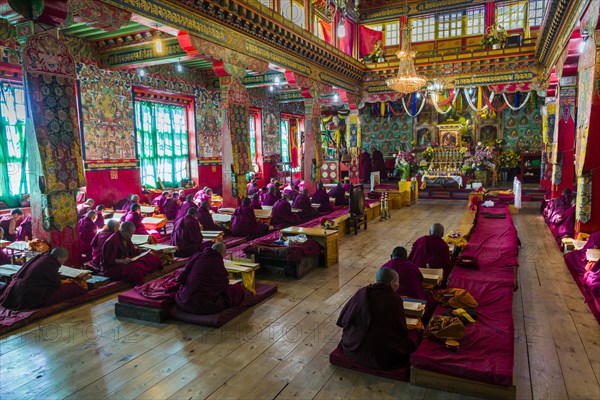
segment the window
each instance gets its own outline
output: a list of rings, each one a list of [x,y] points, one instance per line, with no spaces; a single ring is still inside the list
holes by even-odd
[[[484,34],[485,25],[484,16],[484,7],[480,8],[475,8],[467,9],[466,12],[467,21],[466,26],[466,35],[480,35]]]
[[[189,177],[189,155],[186,107],[147,101],[135,101],[136,123],[136,135],[138,155],[142,180],[142,184],[153,187],[159,187],[159,179],[167,186],[177,187],[183,178]]]
[[[283,163],[290,163],[290,154],[289,131],[290,125],[289,120],[285,119],[281,119],[280,127],[281,139],[281,159]],[[286,171],[289,168],[285,167]]]
[[[20,195],[28,193],[27,174],[27,157],[25,131],[25,115],[24,94],[23,87],[8,83],[0,83],[0,134],[2,138],[0,142],[0,198],[10,206],[18,206],[21,200]]]
[[[320,22],[323,21],[322,19],[316,16],[314,18],[314,34],[319,38],[323,40],[325,40],[325,39],[322,27]]]
[[[259,0],[259,4],[260,3],[265,6],[271,8],[270,0]]]
[[[524,28],[525,8],[525,2],[516,2],[514,3],[502,4],[496,6],[496,23],[500,26],[506,30],[511,30]]]
[[[418,42],[431,41],[435,40],[435,15],[429,15],[427,16],[413,18],[410,20],[411,30],[411,42]]]
[[[544,15],[545,7],[546,0],[529,0],[529,11],[528,9],[529,26],[540,26],[542,23]]]
[[[300,171],[301,137],[301,133],[303,130],[303,119],[297,116],[286,114],[281,116],[280,130],[281,136],[281,159],[284,164],[284,170],[289,171],[291,167],[293,172]]]
[[[260,112],[256,110],[250,110],[249,123],[250,149],[250,153],[251,159],[253,166],[257,164],[257,151],[258,135],[260,123]]]
[[[438,38],[441,39],[455,37],[462,35],[462,29],[463,21],[462,23],[463,12],[451,12],[451,13],[438,14]]]
[[[385,23],[384,34],[384,46],[398,46],[400,43],[400,35],[399,22]]]
[[[300,27],[305,28],[305,16],[304,3],[299,1],[291,0],[281,0],[280,3],[281,11],[281,15]]]

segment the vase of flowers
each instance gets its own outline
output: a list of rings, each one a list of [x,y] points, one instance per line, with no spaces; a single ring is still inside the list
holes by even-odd
[[[495,24],[488,28],[482,39],[481,44],[484,47],[491,47],[494,49],[498,49],[502,47],[505,43],[508,35],[505,29],[501,25]]]
[[[485,186],[487,185],[489,180],[488,178],[489,172],[495,169],[495,165],[493,163],[493,156],[494,146],[483,146],[481,142],[478,142],[473,152],[474,153],[466,152],[466,159],[464,163],[463,170],[465,165],[470,166],[474,173],[475,179],[479,181]]]
[[[520,163],[520,156],[515,151],[511,150],[503,151],[498,158],[499,169],[503,174],[503,180],[510,182],[514,179],[514,177],[518,170]]]

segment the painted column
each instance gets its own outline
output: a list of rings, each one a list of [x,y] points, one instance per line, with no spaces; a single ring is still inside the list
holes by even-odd
[[[553,198],[560,196],[564,189],[574,189],[574,157],[575,151],[574,147],[575,131],[576,77],[563,77],[560,81],[560,86],[557,92],[557,109],[554,146],[553,153],[552,197]]]
[[[305,99],[305,137],[303,163],[304,178],[305,188],[312,192],[316,189],[316,184],[321,181],[320,167],[323,161],[320,125],[320,121],[321,115],[320,106],[318,102],[318,96]]]

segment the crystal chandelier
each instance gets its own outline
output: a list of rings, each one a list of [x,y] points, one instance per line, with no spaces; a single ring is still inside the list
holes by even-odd
[[[386,84],[395,91],[402,93],[411,93],[416,91],[423,87],[427,83],[427,79],[423,76],[417,74],[414,63],[414,59],[417,52],[410,47],[410,34],[409,30],[404,22],[402,22],[401,32],[402,32],[401,48],[396,54],[399,60],[399,67],[397,76],[386,80]]]

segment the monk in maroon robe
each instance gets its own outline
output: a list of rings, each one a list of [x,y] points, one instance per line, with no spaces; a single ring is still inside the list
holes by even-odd
[[[266,188],[268,187],[262,187],[259,193],[260,201],[262,205],[263,199],[268,195],[269,191],[270,190]]]
[[[283,194],[283,197],[275,203],[272,210],[271,219],[271,224],[274,225],[286,227],[300,224],[301,220],[299,216],[292,212],[292,208],[287,194]]]
[[[347,205],[349,204],[345,194],[346,192],[343,187],[340,181],[338,184],[328,192],[328,197],[333,197],[335,200],[335,206],[342,206]]]
[[[298,186],[296,184],[289,193],[287,193],[290,200],[291,201],[293,202],[300,193],[300,190]]]
[[[444,226],[438,223],[434,223],[430,229],[430,235],[423,236],[416,240],[413,244],[409,258],[417,267],[422,268],[428,267],[431,268],[442,268],[444,271],[444,279],[446,281],[453,267],[447,243],[443,240],[444,232]]]
[[[331,205],[329,200],[329,196],[325,190],[323,183],[319,182],[317,186],[317,190],[313,194],[311,199],[311,203],[320,204],[318,211],[322,213],[328,213],[334,210]]]
[[[131,194],[128,198],[129,198],[121,207],[116,209],[121,210],[129,211],[132,205],[135,204],[139,204],[140,198],[138,195]]]
[[[118,230],[119,226],[119,222],[110,218],[107,222],[106,227],[101,230],[96,234],[91,243],[92,251],[92,259],[90,264],[94,270],[98,272],[102,271],[102,248],[106,240],[114,233]]]
[[[0,265],[11,264],[11,260],[7,253],[5,252],[3,248],[0,248]],[[0,229],[0,239],[3,239],[4,235],[4,231],[1,227]]]
[[[17,229],[16,241],[25,241],[33,238],[32,227],[32,223],[31,216],[27,216],[22,220]]]
[[[185,216],[175,222],[170,240],[170,244],[177,247],[179,249],[175,252],[175,256],[180,257],[189,257],[204,249],[202,232],[200,223],[197,218],[198,213],[197,208],[189,208]]]
[[[84,218],[89,211],[94,210],[94,203],[95,205],[94,199],[89,198],[91,199],[87,199],[84,203],[76,205],[77,213],[79,219]]]
[[[259,195],[258,193],[254,193],[256,194],[252,195],[251,204],[253,208],[254,209],[262,209],[261,203],[260,202]]]
[[[123,210],[127,211],[130,209],[128,208],[126,209],[122,208],[128,204],[131,205],[131,198],[133,195],[132,193],[125,198],[118,201],[115,206],[115,210]]]
[[[18,225],[23,219],[23,213],[21,209],[15,207],[10,213],[5,215],[0,218],[0,226],[3,230],[5,239],[6,240],[13,242],[16,240],[17,230]]]
[[[347,358],[367,368],[383,370],[393,369],[408,366],[410,354],[415,350],[416,344],[410,339],[405,317],[402,298],[396,293],[399,283],[398,275],[394,270],[387,268],[380,268],[376,273],[377,283],[361,288],[348,302],[343,308],[336,324],[343,328],[341,348]]]
[[[139,285],[144,283],[144,276],[162,267],[162,263],[158,257],[150,253],[134,261],[130,260],[134,257],[140,254],[131,241],[131,237],[135,232],[135,227],[133,223],[129,222],[125,222],[121,224],[120,230],[111,235],[104,243],[102,250],[102,274],[107,277],[113,280],[118,280],[122,279],[134,285]]]
[[[547,222],[556,223],[556,219],[559,215],[563,213],[569,208],[573,205],[574,196],[572,190],[567,188],[562,191],[562,195],[554,199],[550,202],[550,206],[547,214],[545,218]]]
[[[181,205],[181,203],[179,200],[179,194],[176,192],[172,194],[172,196],[165,202],[164,209],[164,213],[167,219],[170,220],[174,220]]]
[[[135,227],[135,234],[139,234],[146,235],[150,234],[142,223],[143,219],[141,215],[141,206],[136,203],[131,205],[130,211],[121,218],[121,222],[131,222]]]
[[[349,193],[350,191],[351,185],[349,180],[347,176],[345,179],[344,177],[344,182],[342,186],[345,192]]]
[[[248,196],[252,196],[257,193],[258,193],[260,189],[259,188],[256,182],[256,181],[253,180],[253,181],[248,188],[247,194]]]
[[[268,231],[268,225],[257,222],[254,210],[251,205],[250,199],[246,197],[242,200],[242,205],[237,208],[234,213],[232,218],[231,231],[232,235],[238,237],[246,237],[250,239],[259,237],[265,235]]]
[[[382,268],[389,268],[395,270],[399,277],[399,286],[396,292],[398,295],[415,299],[428,300],[427,295],[422,287],[423,275],[417,266],[407,259],[407,250],[403,247],[395,247],[392,253],[390,261],[389,261],[382,265]]]
[[[177,212],[174,222],[175,222],[187,215],[187,211],[191,208],[197,208],[197,206],[193,201],[193,196],[194,195],[190,194],[186,196],[186,199],[181,206]]]
[[[587,263],[587,250],[589,249],[600,248],[600,231],[596,231],[590,235],[586,243],[582,248],[578,250],[574,250],[568,253],[564,256],[565,260],[568,260],[578,274],[584,274]]]
[[[240,284],[229,285],[228,274],[224,265],[223,258],[226,254],[226,248],[223,243],[219,242],[190,258],[178,280],[181,284],[175,297],[176,306],[186,312],[196,314],[211,314],[220,312],[230,307],[240,305],[244,297],[244,289]]]
[[[312,207],[310,199],[308,195],[308,189],[304,189],[301,194],[299,194],[293,202],[292,208],[302,210],[300,213],[300,217],[305,221],[315,217],[318,215],[318,210]]]
[[[200,203],[205,201],[209,203],[210,204],[212,203],[212,199],[213,191],[211,188],[207,187],[206,186],[203,190],[197,193],[198,198],[195,200]]]
[[[198,220],[202,226],[202,230],[209,231],[224,231],[224,228],[219,225],[215,223],[210,212],[210,204],[207,202],[202,202],[198,211]]]
[[[277,202],[278,198],[276,194],[276,187],[275,185],[271,186],[271,187],[266,195],[262,197],[261,201],[261,205],[264,206],[272,206]]]
[[[67,299],[85,294],[87,290],[73,283],[61,285],[61,278],[58,271],[61,266],[68,258],[68,251],[58,246],[49,253],[39,254],[30,259],[13,277],[11,281],[0,296],[0,305],[8,309],[17,310],[32,309],[56,303]]]
[[[269,183],[266,185],[267,191],[270,191],[271,187],[275,186],[276,182],[277,184],[277,179],[275,178],[271,178]]]
[[[92,247],[91,243],[96,235],[98,229],[95,223],[96,218],[97,218],[95,210],[90,210],[85,216],[78,221],[78,228],[80,243],[81,254],[91,255],[92,251]]]
[[[101,204],[96,207],[96,213],[97,217],[95,223],[98,229],[103,229],[105,224],[105,220],[103,214],[105,210],[105,206]]]
[[[364,149],[362,154],[361,155],[360,162],[361,180],[364,182],[370,182],[370,179],[371,173],[373,169],[371,157],[367,150],[365,149]]]
[[[152,200],[151,205],[154,205],[158,207],[160,214],[164,214],[165,213],[164,206],[170,195],[168,191],[164,191],[160,195],[156,197]]]
[[[379,171],[380,173],[380,177],[383,181],[383,179],[387,179],[387,170],[385,166],[385,162],[384,158],[383,153],[374,147],[373,146],[372,162],[373,170],[375,171]]]

